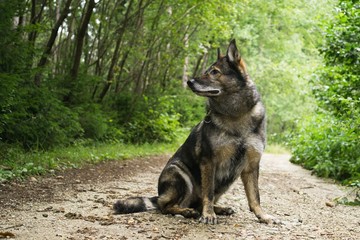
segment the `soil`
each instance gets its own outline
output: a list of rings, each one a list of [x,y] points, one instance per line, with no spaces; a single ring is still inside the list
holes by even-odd
[[[163,215],[155,211],[124,215],[113,215],[112,204],[118,199],[133,196],[156,196],[156,185],[158,177],[169,156],[160,156],[122,161],[111,161],[56,173],[52,176],[32,177],[26,181],[0,184],[0,238],[31,239],[59,239],[80,240],[101,239],[105,240],[114,239],[122,240],[133,239],[291,239],[360,239],[360,207],[336,205],[333,199],[345,196],[349,190],[330,181],[312,176],[310,172],[290,163],[288,155],[277,155],[265,154],[262,159],[260,175],[260,189],[262,204],[265,211],[280,220],[280,224],[268,225],[259,223],[253,213],[249,212],[241,181],[237,181],[221,200],[224,205],[230,206],[237,212],[231,216],[220,216],[218,225],[206,225],[192,219],[186,219],[180,216]]]

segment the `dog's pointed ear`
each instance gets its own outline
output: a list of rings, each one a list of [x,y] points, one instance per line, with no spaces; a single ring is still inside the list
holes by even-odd
[[[237,48],[236,45],[235,39],[232,39],[230,43],[227,50],[227,57],[230,62],[237,63],[238,65],[239,61],[240,63],[241,57]]]
[[[218,60],[222,57],[221,56],[220,48],[217,48],[217,58]]]
[[[230,43],[227,50],[227,57],[228,61],[236,66],[238,66],[237,67],[241,73],[242,74],[245,76],[247,75],[247,71],[245,63],[241,57],[241,56],[236,46],[236,43],[234,38]],[[244,77],[247,79],[249,78]]]

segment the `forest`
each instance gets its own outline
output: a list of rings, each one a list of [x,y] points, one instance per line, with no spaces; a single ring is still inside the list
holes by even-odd
[[[347,184],[360,187],[360,66],[360,5],[358,0],[273,0],[269,1],[253,0],[214,0],[208,1],[186,0],[0,0],[0,181],[30,174],[40,174],[50,168],[60,166],[57,162],[63,159],[71,166],[71,157],[63,157],[75,146],[92,146],[120,144],[135,146],[158,143],[173,143],[204,116],[204,99],[193,95],[186,87],[186,81],[204,71],[215,59],[217,48],[224,50],[231,39],[236,39],[242,56],[246,61],[250,75],[257,85],[267,109],[267,124],[268,144],[284,146],[292,152],[292,161],[312,170],[320,176],[330,177]],[[39,155],[33,159],[28,155],[54,151],[62,148],[61,152],[39,160]]]

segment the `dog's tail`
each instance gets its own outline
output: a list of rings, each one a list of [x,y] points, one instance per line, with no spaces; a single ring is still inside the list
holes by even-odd
[[[134,197],[123,200],[118,200],[113,206],[113,208],[115,212],[115,214],[126,214],[130,213],[143,212],[152,210],[156,210],[158,208],[158,204],[157,203],[158,197],[153,197],[149,198],[143,197]]]

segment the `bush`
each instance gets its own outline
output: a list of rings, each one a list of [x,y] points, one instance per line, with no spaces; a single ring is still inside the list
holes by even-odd
[[[165,95],[161,97],[150,96],[152,97],[144,96],[136,101],[136,104],[131,105],[131,107],[127,106],[126,111],[124,108],[124,101],[118,105],[120,126],[122,125],[124,136],[124,141],[133,143],[156,142],[169,142],[174,140],[177,135],[177,131],[180,126],[180,114],[173,110],[174,102],[174,97]],[[122,97],[121,99],[126,101],[130,98]],[[128,113],[128,117],[124,117],[124,113]]]
[[[78,108],[77,110],[79,113],[79,121],[82,128],[84,132],[83,137],[93,139],[99,140],[104,138],[107,133],[109,127],[107,123],[109,122],[105,115],[100,109],[98,105],[94,104],[88,104]]]
[[[194,94],[187,91],[180,95],[173,96],[173,110],[180,115],[179,121],[182,127],[189,127],[191,128],[195,126],[205,115],[205,98],[197,96]]]
[[[79,123],[78,115],[63,105],[61,101],[54,97],[52,93],[45,88],[29,87],[24,87],[27,90],[19,91],[20,97],[18,97],[16,103],[8,107],[8,112],[6,116],[6,122],[3,122],[4,126],[0,136],[4,142],[9,143],[21,144],[26,149],[48,149],[60,145],[67,145],[74,141],[78,137],[82,135],[82,129]],[[26,101],[21,99],[30,99]]]
[[[299,126],[291,141],[294,156],[292,161],[301,164],[307,168],[312,170],[320,176],[331,177],[346,183],[356,183],[360,182],[360,95],[360,72],[359,68],[360,56],[359,46],[360,42],[359,28],[360,24],[360,5],[357,1],[345,0],[341,0],[337,9],[337,14],[334,22],[329,25],[326,34],[325,43],[320,50],[324,59],[324,67],[319,70],[312,82],[314,95],[317,102],[319,114],[317,116],[307,119]]]
[[[339,121],[330,114],[323,113],[308,119],[298,126],[297,133],[292,135],[290,143],[292,150],[293,156],[291,160],[292,162],[300,164],[306,168],[314,171],[318,176],[329,177],[348,183],[354,182],[360,180],[360,140],[358,127],[360,123],[360,119],[350,119],[347,121]]]

